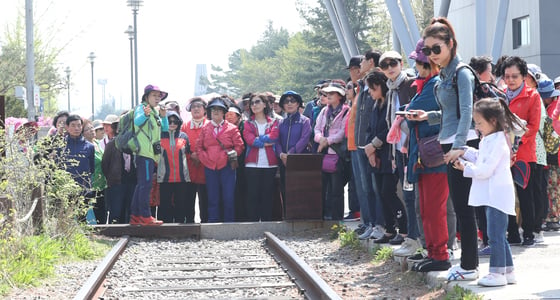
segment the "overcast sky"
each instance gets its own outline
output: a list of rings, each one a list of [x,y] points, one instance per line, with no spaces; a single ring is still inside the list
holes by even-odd
[[[207,68],[210,72],[210,63],[227,68],[228,55],[240,48],[248,49],[260,39],[270,19],[275,28],[283,27],[292,32],[300,31],[303,22],[296,9],[295,0],[207,0],[203,1],[187,0],[145,0],[137,16],[138,30],[139,89],[150,83],[159,86],[170,93],[169,98],[183,103],[194,94],[194,77],[196,64],[208,64]],[[62,75],[66,76],[63,70],[68,66],[71,70],[71,93],[72,111],[91,110],[91,67],[87,57],[91,51],[95,53],[94,70],[96,112],[102,100],[102,87],[97,83],[99,79],[106,79],[105,98],[115,97],[117,108],[128,108],[130,104],[130,43],[125,31],[133,22],[132,13],[125,0],[35,0],[34,9],[36,29],[43,38],[54,38],[50,43],[53,47],[62,48],[58,66]],[[2,42],[7,26],[13,27],[18,14],[23,15],[25,0],[3,0],[0,12],[0,42]],[[67,96],[64,92],[59,98],[59,109],[67,109]],[[316,0],[303,0],[315,6]]]

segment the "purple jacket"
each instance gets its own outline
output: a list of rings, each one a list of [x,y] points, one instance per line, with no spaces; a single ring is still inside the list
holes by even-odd
[[[289,115],[284,119],[279,122],[279,137],[276,142],[275,152],[278,156],[282,153],[292,154],[295,153],[304,153],[310,140],[311,132],[311,127],[309,118],[300,114],[298,111],[296,113]]]

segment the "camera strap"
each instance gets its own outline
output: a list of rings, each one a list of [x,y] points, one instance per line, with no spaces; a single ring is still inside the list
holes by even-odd
[[[222,148],[226,153],[226,155],[228,151],[220,140],[216,137],[217,142],[219,143]]]

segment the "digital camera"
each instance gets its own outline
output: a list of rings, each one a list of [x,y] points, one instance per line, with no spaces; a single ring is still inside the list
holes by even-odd
[[[153,151],[155,155],[160,154],[162,153],[161,144],[159,141],[153,144]]]

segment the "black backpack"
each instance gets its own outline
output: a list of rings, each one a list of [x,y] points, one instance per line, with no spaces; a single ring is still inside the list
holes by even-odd
[[[505,93],[497,87],[494,83],[481,81],[478,75],[475,71],[470,65],[463,63],[459,63],[456,68],[452,81],[453,86],[457,95],[457,118],[460,119],[459,98],[457,82],[457,74],[461,69],[466,68],[470,70],[474,76],[475,80],[475,88],[473,92],[473,104],[477,101],[484,98],[492,98],[498,100],[505,101],[507,104],[507,99]]]

